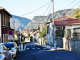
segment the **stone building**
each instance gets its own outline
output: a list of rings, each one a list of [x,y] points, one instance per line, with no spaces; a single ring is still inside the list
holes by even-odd
[[[0,42],[2,43],[3,42],[7,42],[8,40],[8,32],[10,28],[10,18],[12,17],[10,13],[2,7],[0,5]]]

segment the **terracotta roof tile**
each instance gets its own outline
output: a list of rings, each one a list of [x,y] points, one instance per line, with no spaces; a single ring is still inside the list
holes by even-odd
[[[54,20],[54,24],[57,25],[67,25],[76,24],[80,24],[80,19],[73,18],[68,16],[65,16],[65,20],[67,21],[61,21],[64,19],[62,17],[55,19]]]
[[[27,31],[29,30],[24,29],[21,31]]]

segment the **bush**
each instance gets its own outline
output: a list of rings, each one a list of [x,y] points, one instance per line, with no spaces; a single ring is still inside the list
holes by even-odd
[[[17,36],[15,39],[14,37],[14,42],[17,42],[18,40]]]

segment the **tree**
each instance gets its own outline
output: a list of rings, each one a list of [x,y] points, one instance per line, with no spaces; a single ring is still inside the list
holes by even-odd
[[[15,39],[14,37],[14,41],[17,42],[18,40],[17,36]]]
[[[15,29],[14,32],[15,33],[17,33]]]
[[[27,37],[30,38],[30,34],[29,32]]]
[[[42,31],[39,32],[40,37],[45,37],[46,35],[46,24],[44,24],[44,28],[43,26]]]
[[[39,26],[37,30],[40,30],[40,28]]]
[[[35,29],[32,29],[32,32],[35,32]]]
[[[75,18],[80,19],[80,9],[76,9],[75,11],[74,9],[73,16]]]

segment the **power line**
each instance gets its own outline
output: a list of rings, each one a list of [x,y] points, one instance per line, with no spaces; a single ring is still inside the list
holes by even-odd
[[[80,1],[78,2],[73,6],[70,8],[72,8],[79,3],[80,3]]]
[[[49,2],[50,4],[50,1],[41,7],[33,11],[26,14],[20,15],[22,16],[30,14],[42,8],[48,4]]]
[[[50,12],[52,8],[52,6],[48,13],[48,16]]]
[[[51,4],[51,2],[43,15],[43,17],[49,8]]]
[[[66,8],[74,2],[76,0],[72,1],[69,5],[67,5],[64,9]]]
[[[52,6],[48,13],[47,18],[46,17],[45,21],[48,20],[48,16],[49,18],[48,14],[49,15],[52,8]]]

